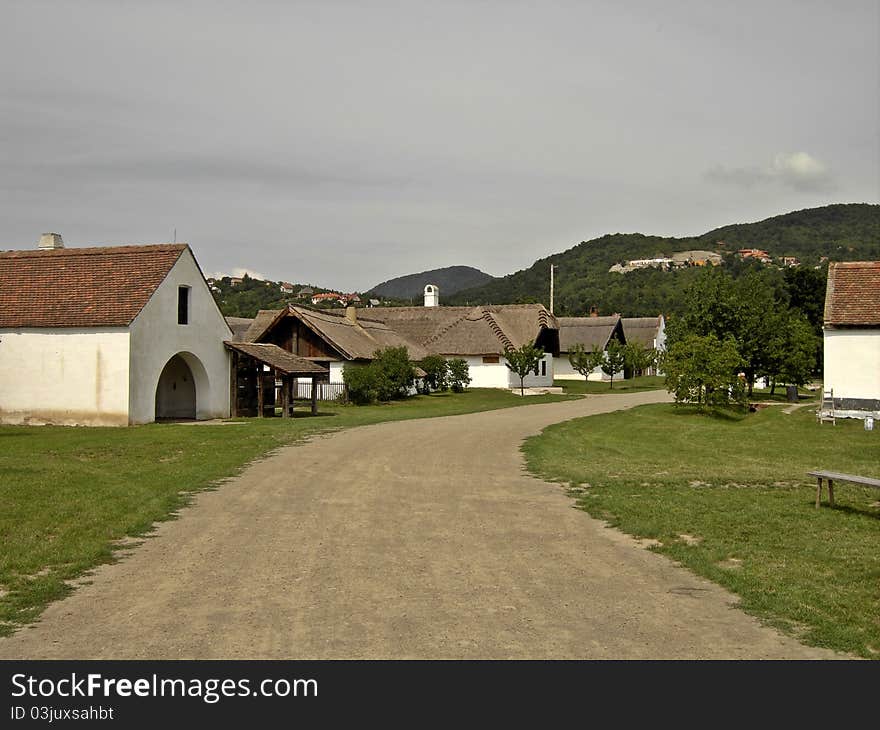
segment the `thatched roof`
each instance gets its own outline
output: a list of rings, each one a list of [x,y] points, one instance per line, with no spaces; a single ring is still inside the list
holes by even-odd
[[[545,331],[556,331],[557,321],[541,304],[523,305],[491,305],[471,307],[376,307],[369,309],[365,316],[382,322],[406,338],[416,342],[430,352],[445,355],[500,355],[510,348],[518,348],[525,344],[536,344]]]
[[[604,350],[615,331],[621,327],[621,319],[619,315],[598,317],[558,317],[560,346],[560,352],[570,352],[575,345],[581,344],[586,351]]]
[[[344,312],[339,313],[290,305],[289,312],[300,320],[349,360],[372,359],[376,351],[392,347],[406,347],[411,361],[421,360],[429,353],[418,344],[406,338],[386,324],[371,317],[369,319],[356,313],[354,320],[348,318]]]
[[[329,376],[328,368],[292,354],[274,344],[237,342],[225,341],[225,346],[229,349],[249,356],[285,374],[299,376]]]
[[[621,322],[627,342],[632,342],[637,343],[647,348],[653,348],[661,323],[661,317],[622,318]]]
[[[242,336],[241,341],[248,342],[258,342],[276,320],[285,314],[287,310],[259,310],[256,316]]]
[[[232,317],[225,317],[227,323],[233,334],[232,342],[238,342],[245,341],[244,336],[247,331],[254,320],[250,318]]]

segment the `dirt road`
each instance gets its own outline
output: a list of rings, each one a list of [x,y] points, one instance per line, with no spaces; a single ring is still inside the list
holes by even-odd
[[[286,448],[213,491],[200,494],[178,520],[160,525],[155,534],[119,563],[98,568],[89,584],[48,608],[39,624],[0,641],[0,658],[819,658],[832,653],[804,647],[735,609],[732,596],[575,509],[561,487],[534,479],[525,474],[519,447],[523,438],[556,421],[666,399],[660,392],[600,397],[446,418],[383,424],[345,431]]]

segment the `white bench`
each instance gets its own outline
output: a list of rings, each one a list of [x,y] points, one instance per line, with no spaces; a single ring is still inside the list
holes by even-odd
[[[816,470],[807,472],[809,475],[817,478],[816,508],[820,507],[821,493],[824,479],[828,481],[829,506],[834,506],[834,492],[833,490],[835,481],[844,481],[880,489],[880,479],[829,471]]]

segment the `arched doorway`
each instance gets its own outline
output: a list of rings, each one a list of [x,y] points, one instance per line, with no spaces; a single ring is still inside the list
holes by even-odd
[[[156,390],[155,403],[155,419],[196,419],[196,386],[192,371],[186,361],[179,354],[173,356],[166,364],[159,378]]]

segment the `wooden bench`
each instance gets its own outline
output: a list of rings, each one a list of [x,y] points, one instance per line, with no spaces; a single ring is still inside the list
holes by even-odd
[[[828,481],[829,506],[834,506],[834,492],[833,490],[835,481],[844,481],[876,488],[880,488],[880,479],[829,471],[824,471],[819,470],[806,472],[810,475],[817,478],[816,508],[820,507],[821,493],[824,479]]]

